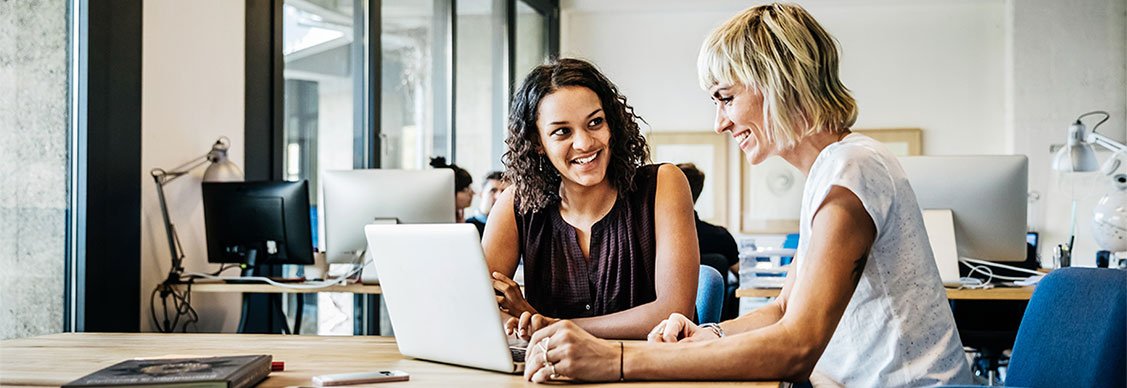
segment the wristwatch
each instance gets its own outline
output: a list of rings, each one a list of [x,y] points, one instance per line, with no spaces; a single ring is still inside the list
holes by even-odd
[[[719,324],[713,323],[706,323],[699,325],[699,328],[704,329],[709,329],[719,338],[725,337],[725,331],[721,328]]]

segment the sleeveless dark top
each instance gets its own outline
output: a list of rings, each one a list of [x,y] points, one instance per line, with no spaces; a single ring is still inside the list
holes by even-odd
[[[590,259],[585,258],[579,245],[577,231],[561,217],[558,202],[531,214],[515,214],[520,240],[520,254],[524,262],[525,292],[526,299],[538,312],[549,317],[570,319],[603,315],[625,310],[656,300],[655,281],[655,252],[654,207],[656,193],[658,164],[639,167],[635,176],[635,190],[624,196],[620,195],[609,213],[592,226],[590,241]]]

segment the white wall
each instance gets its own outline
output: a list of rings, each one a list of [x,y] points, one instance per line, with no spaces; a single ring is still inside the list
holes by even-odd
[[[1066,125],[1080,113],[1097,109],[1108,110],[1114,118],[1100,130],[1124,138],[1125,92],[1125,6],[1123,0],[1090,0],[1062,3],[1049,0],[871,0],[839,1],[800,1],[842,44],[842,79],[859,100],[860,114],[855,128],[917,127],[924,130],[924,153],[934,155],[971,154],[1027,154],[1030,158],[1031,189],[1043,197],[1031,205],[1030,226],[1043,232],[1046,247],[1067,240],[1067,222],[1056,214],[1069,208],[1049,188],[1048,146],[1064,142]],[[613,79],[655,131],[711,130],[714,109],[696,83],[695,62],[700,43],[710,30],[740,10],[762,2],[707,0],[691,2],[656,0],[623,0],[612,2],[589,0],[565,0],[562,5],[562,55],[591,59]],[[1094,246],[1086,230],[1095,191],[1103,192],[1102,184],[1098,190],[1087,186],[1087,203],[1081,203],[1076,264],[1092,265]],[[739,196],[735,183],[729,201],[732,220],[738,220]],[[733,155],[730,182],[738,182],[738,155]]]
[[[137,173],[142,182],[141,303],[142,331],[154,331],[150,316],[149,299],[151,290],[165,278],[171,265],[154,184],[148,171],[153,168],[170,169],[206,153],[218,137],[227,136],[232,142],[231,160],[244,167],[244,76],[245,6],[243,2],[222,0],[147,0],[143,8],[142,109],[142,170]],[[186,259],[184,265],[188,271],[213,272],[217,266],[207,264],[200,187],[203,167],[165,186],[170,216],[176,226]],[[240,294],[213,294],[196,292],[192,296],[192,304],[200,316],[198,332],[234,332],[239,318]]]
[[[1050,171],[1050,145],[1064,143],[1068,125],[1080,114],[1095,110],[1106,110],[1112,117],[1099,128],[1099,132],[1122,141],[1127,138],[1127,32],[1127,2],[1120,0],[1092,0],[1061,2],[1050,0],[1011,0],[1012,60],[1010,105],[1012,125],[1015,130],[1014,152],[1030,156],[1030,190],[1041,197],[1034,203],[1029,224],[1042,231],[1042,256],[1051,255],[1051,246],[1068,241],[1072,198],[1077,198],[1077,222],[1074,264],[1094,266],[1094,252],[1098,249],[1090,235],[1093,205],[1108,190],[1109,180],[1096,175],[1078,179]],[[1096,121],[1088,119],[1089,129]]]
[[[1005,153],[1003,109],[1004,65],[1003,0],[985,1],[923,2],[807,2],[806,7],[841,43],[843,80],[859,100],[860,115],[855,128],[923,127],[925,152],[930,154]],[[562,55],[591,59],[614,80],[655,131],[676,130],[711,130],[714,112],[706,94],[698,87],[695,63],[700,44],[710,30],[752,2],[706,1],[693,8],[655,5],[640,9],[602,9],[580,2],[571,3],[572,8],[563,13]],[[968,144],[960,139],[970,137],[982,140]]]

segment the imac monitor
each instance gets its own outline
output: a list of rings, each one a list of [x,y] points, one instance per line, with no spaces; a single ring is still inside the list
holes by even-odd
[[[935,156],[903,157],[899,159],[922,209],[950,209],[953,214],[956,244],[959,257],[1000,262],[1020,262],[1026,259],[1028,168],[1028,157],[1021,155],[999,156]]]
[[[204,182],[202,187],[208,258],[211,263],[286,264],[310,265],[314,263],[311,231],[309,195],[307,181],[295,182]]]
[[[368,169],[360,170],[325,171],[322,176],[325,231],[324,244],[328,263],[357,264],[367,245],[364,230],[365,225],[376,223],[416,224],[421,223],[455,223],[455,205],[454,174],[452,169],[413,170]]]

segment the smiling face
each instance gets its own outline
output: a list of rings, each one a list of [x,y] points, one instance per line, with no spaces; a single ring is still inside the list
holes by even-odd
[[[716,114],[714,129],[717,134],[728,134],[735,140],[748,162],[754,165],[759,164],[769,157],[778,153],[778,146],[767,138],[764,122],[763,107],[764,99],[761,93],[753,88],[738,85],[718,84],[710,88],[709,92],[716,107]]]
[[[576,184],[590,187],[605,183],[610,159],[610,131],[603,108],[597,95],[587,87],[562,87],[543,98],[539,106],[536,123],[540,139],[541,150],[560,174],[565,184]]]

